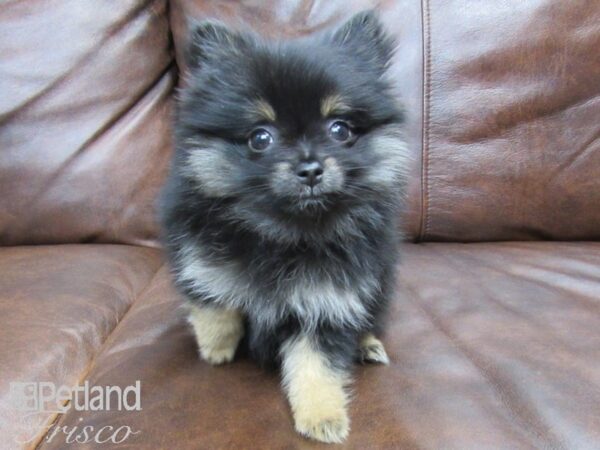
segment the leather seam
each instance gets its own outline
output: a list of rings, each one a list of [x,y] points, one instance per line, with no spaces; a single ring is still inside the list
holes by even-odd
[[[155,272],[149,280],[146,286],[139,291],[135,296],[129,307],[125,310],[120,319],[114,327],[108,334],[95,354],[79,378],[76,384],[78,387],[84,381],[94,367],[98,357],[103,353],[115,332],[124,321],[134,306],[139,300],[149,289],[160,272],[162,268],[166,266],[165,262],[157,268]],[[42,434],[38,440],[32,444],[30,448],[36,450],[40,449],[44,442],[44,441],[51,429],[60,424],[68,412],[64,413],[55,413],[48,425],[46,427],[46,432]],[[66,406],[69,401],[67,400],[62,406]]]
[[[431,24],[430,5],[429,0],[422,0],[421,4],[422,8],[422,38],[423,60],[423,101],[422,105],[423,111],[422,128],[421,183],[421,216],[419,234],[419,241],[424,241],[428,235],[430,223],[429,216],[429,150],[430,138],[429,134],[430,120],[431,94]]]

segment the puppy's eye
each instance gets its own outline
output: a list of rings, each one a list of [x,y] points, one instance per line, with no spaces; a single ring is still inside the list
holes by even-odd
[[[260,128],[253,131],[250,136],[248,142],[249,147],[254,151],[261,152],[265,150],[272,144],[274,140],[272,134],[264,128]]]
[[[349,140],[352,136],[352,132],[350,126],[346,122],[340,121],[335,121],[330,125],[329,130],[329,135],[335,140],[341,142],[345,142]]]

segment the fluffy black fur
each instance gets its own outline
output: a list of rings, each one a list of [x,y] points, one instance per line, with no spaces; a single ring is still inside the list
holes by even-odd
[[[398,237],[398,219],[405,186],[406,153],[400,131],[403,118],[384,75],[394,46],[372,13],[362,13],[335,31],[308,38],[278,42],[265,41],[249,33],[233,31],[216,22],[198,24],[192,33],[186,61],[190,71],[179,98],[175,124],[175,154],[161,206],[164,236],[177,286],[191,303],[240,309],[246,318],[246,335],[250,353],[263,364],[277,362],[283,341],[299,334],[309,334],[335,367],[347,368],[358,355],[358,338],[367,331],[379,332],[383,314],[393,289]],[[297,180],[293,169],[303,160],[319,160],[324,166],[323,182],[311,191]],[[262,153],[251,150],[247,141],[256,128],[265,128],[273,137],[272,145]],[[340,119],[351,126],[352,137],[341,144],[330,137],[328,126]],[[273,121],[257,119],[257,101],[270,106],[277,117]],[[331,115],[323,117],[325,98],[339,100]]]

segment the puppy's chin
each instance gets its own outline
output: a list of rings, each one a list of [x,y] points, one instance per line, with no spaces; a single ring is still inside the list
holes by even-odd
[[[281,211],[291,216],[298,216],[305,218],[312,216],[322,216],[333,210],[339,209],[341,200],[339,194],[327,191],[318,185],[314,187],[304,186],[298,188],[296,193],[280,198],[277,204]]]
[[[295,215],[310,216],[314,216],[326,214],[330,209],[332,205],[325,197],[305,197],[297,200],[290,208],[290,212],[297,214]]]

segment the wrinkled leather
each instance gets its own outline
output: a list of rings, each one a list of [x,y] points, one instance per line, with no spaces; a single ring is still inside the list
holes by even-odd
[[[154,198],[164,177],[170,152],[169,133],[171,96],[174,76],[165,1],[128,0],[115,2],[84,0],[56,1],[27,0],[2,2],[0,8],[0,244],[87,242],[120,242],[152,245],[156,238]]]
[[[540,239],[600,239],[600,120],[600,2],[593,0],[553,0],[510,2],[482,2],[474,0],[424,0],[425,34],[423,176],[423,212],[419,240],[464,241]]]
[[[28,415],[26,411],[18,410],[10,397],[10,382],[46,381],[61,385],[74,386],[84,378],[94,357],[131,305],[147,286],[163,262],[159,252],[154,249],[114,245],[62,245],[53,246],[0,248],[0,448],[17,448],[14,439],[25,440],[36,434],[44,434],[43,425],[54,417],[45,413]]]
[[[429,244],[405,246],[403,261],[399,267],[398,294],[393,301],[385,343],[392,365],[358,367],[350,411],[352,429],[348,442],[339,448],[358,449],[471,449],[596,448],[600,438],[600,283],[600,243],[501,243],[497,244]],[[219,449],[224,448],[331,448],[302,439],[294,431],[289,409],[275,373],[264,372],[243,356],[228,366],[211,367],[199,359],[194,341],[164,268],[116,329],[86,377],[95,385],[129,385],[142,380],[142,411],[68,412],[57,425],[127,426],[140,433],[127,440],[133,448]],[[40,448],[63,448],[58,440],[44,444]]]

